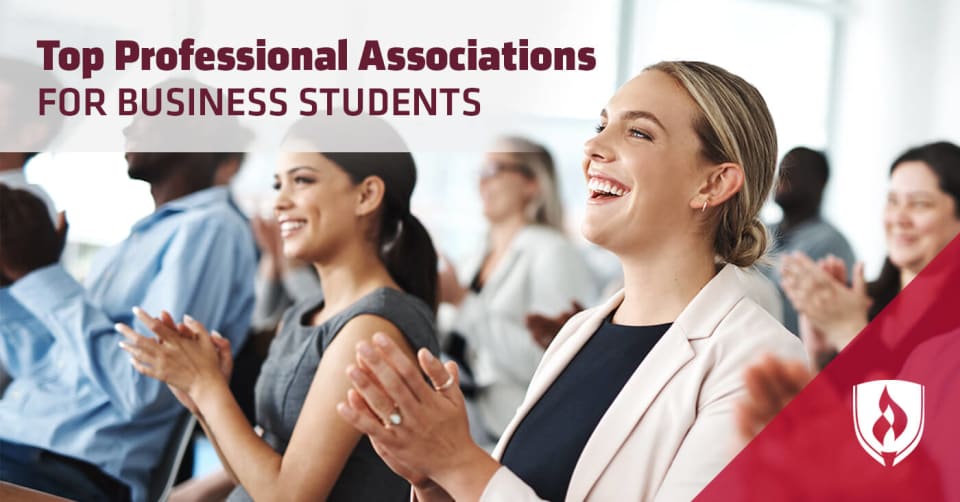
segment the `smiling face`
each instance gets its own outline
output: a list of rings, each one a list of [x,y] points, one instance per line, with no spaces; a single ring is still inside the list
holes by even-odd
[[[275,212],[281,231],[284,256],[311,262],[320,262],[355,239],[362,238],[356,210],[361,185],[355,185],[346,172],[326,157],[318,153],[298,152],[282,152],[275,175],[275,187],[278,191],[275,206]]]
[[[960,231],[960,219],[957,214],[956,200],[941,190],[936,174],[923,161],[906,161],[897,165],[891,174],[890,189],[884,215],[884,224],[889,256],[894,265],[915,274],[928,264]]]
[[[652,244],[669,240],[668,236],[696,231],[696,212],[690,210],[691,203],[696,204],[697,191],[704,179],[701,167],[709,163],[702,156],[700,142],[693,128],[698,109],[693,100],[675,80],[661,71],[648,70],[626,83],[611,99],[602,113],[597,135],[586,143],[583,167],[589,193],[582,231],[587,239],[616,253],[644,248]]]

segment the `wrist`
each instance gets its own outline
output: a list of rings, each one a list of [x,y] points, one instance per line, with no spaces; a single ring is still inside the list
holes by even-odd
[[[205,406],[216,406],[216,403],[225,395],[230,395],[229,387],[226,381],[221,377],[210,376],[201,379],[190,389],[188,393],[191,399],[196,403],[198,416],[203,416],[203,410]]]
[[[428,476],[450,495],[455,500],[476,500],[480,498],[489,481],[501,465],[479,446],[471,443],[470,447],[463,450],[454,458],[447,462],[444,462],[442,467]]]
[[[423,482],[413,485],[415,501],[420,502],[444,502],[453,500],[449,494],[441,487],[430,479]]]
[[[857,316],[846,320],[842,328],[841,337],[836,342],[837,348],[841,350],[861,332],[866,326],[868,322],[865,314],[863,317]]]

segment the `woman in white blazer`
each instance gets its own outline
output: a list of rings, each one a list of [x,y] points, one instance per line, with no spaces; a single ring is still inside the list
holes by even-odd
[[[586,143],[583,170],[590,191],[583,229],[585,237],[618,255],[624,269],[625,287],[610,300],[571,319],[547,350],[524,400],[491,457],[470,441],[455,366],[445,366],[424,352],[417,355],[432,387],[384,336],[357,346],[358,365],[349,370],[355,386],[337,408],[343,418],[368,435],[383,460],[412,483],[419,500],[659,500],[672,502],[692,499],[739,450],[733,410],[746,392],[742,372],[763,352],[800,360],[805,357],[800,342],[748,296],[748,288],[735,269],[756,263],[766,249],[766,230],[757,217],[775,176],[776,132],[764,100],[753,86],[719,67],[699,62],[662,62],[647,69],[618,90],[602,112],[597,135]],[[616,372],[617,378],[594,378]]]
[[[555,316],[570,309],[573,303],[590,304],[596,300],[596,284],[585,259],[562,231],[562,213],[552,157],[544,147],[520,137],[503,137],[485,157],[479,189],[489,227],[486,249],[466,264],[467,274],[459,277],[449,264],[441,273],[441,308],[437,319],[441,333],[461,337],[467,343],[463,356],[472,371],[475,394],[474,438],[491,447],[503,432],[522,400],[544,351],[526,327],[525,318],[532,314]]]

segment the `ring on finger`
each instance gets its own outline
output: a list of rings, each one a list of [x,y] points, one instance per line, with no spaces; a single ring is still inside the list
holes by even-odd
[[[400,426],[402,423],[402,417],[400,413],[398,408],[394,408],[393,412],[388,415],[388,425],[396,426]]]
[[[454,383],[454,379],[452,375],[448,375],[448,379],[441,385],[435,387],[435,391],[440,392],[441,392],[451,387]]]

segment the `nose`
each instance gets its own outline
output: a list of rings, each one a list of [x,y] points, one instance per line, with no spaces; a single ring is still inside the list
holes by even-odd
[[[593,137],[586,141],[584,148],[585,157],[590,161],[601,162],[609,162],[613,160],[615,156],[613,148],[610,145],[604,130],[598,133]]]
[[[281,184],[279,189],[276,193],[276,197],[274,203],[274,210],[275,216],[279,216],[279,212],[289,209],[293,206],[293,204],[287,189],[287,184]]]
[[[894,219],[895,223],[899,226],[906,227],[912,225],[911,212],[906,208],[901,207],[895,211]]]
[[[909,210],[905,204],[892,203],[887,206],[886,218],[891,225],[898,227],[908,227],[912,222]]]

